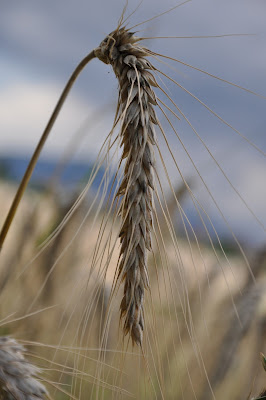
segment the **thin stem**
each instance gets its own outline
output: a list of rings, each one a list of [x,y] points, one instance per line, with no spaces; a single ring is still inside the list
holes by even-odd
[[[161,36],[147,37],[143,37],[139,38],[139,41],[145,40],[158,39],[193,39],[212,38],[220,38],[236,36],[256,36],[256,34],[250,33],[251,34],[245,33],[234,33],[230,34],[214,35],[209,35],[191,36]]]
[[[50,118],[44,131],[36,148],[21,182],[7,216],[1,231],[0,236],[0,252],[1,250],[5,239],[11,225],[17,209],[21,199],[24,193],[43,147],[46,141],[60,111],[76,79],[83,69],[92,59],[96,57],[94,50],[81,61],[75,69],[68,81],[62,93]]]

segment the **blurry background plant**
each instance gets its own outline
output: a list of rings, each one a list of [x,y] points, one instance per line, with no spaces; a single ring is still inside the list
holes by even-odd
[[[163,186],[168,214],[158,208],[155,224],[154,252],[149,261],[149,270],[152,290],[145,303],[147,333],[144,341],[145,363],[139,350],[123,344],[118,322],[120,291],[111,306],[112,318],[104,320],[110,309],[109,296],[119,252],[118,244],[111,250],[114,239],[108,240],[110,231],[115,237],[119,229],[119,220],[112,224],[105,207],[117,165],[116,158],[105,176],[107,162],[101,166],[85,199],[49,245],[45,242],[65,217],[94,171],[93,166],[100,148],[113,123],[117,94],[117,83],[110,68],[94,60],[83,73],[74,88],[45,148],[1,255],[0,304],[0,335],[13,334],[28,347],[33,362],[45,368],[45,379],[57,383],[54,397],[63,398],[69,393],[76,398],[98,397],[107,398],[128,397],[129,392],[140,398],[190,398],[196,394],[197,398],[207,400],[215,392],[216,398],[242,399],[252,389],[252,396],[260,392],[265,384],[265,378],[259,364],[259,351],[265,352],[265,232],[236,195],[184,119],[173,123],[248,255],[256,285],[236,243],[178,142],[160,115],[161,120],[177,162],[197,197],[208,212],[222,242],[222,250],[212,226],[205,220],[213,240],[212,244],[180,178],[169,159],[166,146],[158,135],[160,145],[176,195],[190,220],[199,242],[199,247],[189,224],[185,225],[190,238],[189,243],[173,195],[167,185]],[[1,6],[0,29],[2,76],[4,80],[0,96],[1,215],[1,225],[31,153],[68,77],[78,61],[116,27],[121,11],[121,2],[98,1],[93,7],[86,1],[37,4],[29,0],[20,4],[5,3]],[[150,39],[144,44],[154,51],[174,57],[262,94],[266,95],[265,63],[266,6],[260,2],[233,1],[217,4],[207,1],[192,1],[165,15],[138,28],[143,37],[211,35],[234,33],[256,33],[257,36],[199,39]],[[163,78],[170,95],[196,128],[228,175],[232,183],[255,212],[261,223],[265,223],[265,160],[262,155],[193,99]],[[263,151],[265,147],[265,100],[172,61],[171,68],[156,63],[163,70],[205,102]],[[129,26],[143,21],[174,5],[169,2],[146,1],[130,19]],[[129,11],[134,10],[138,3],[130,2]],[[102,197],[102,208],[97,207]],[[173,225],[169,227],[169,216]]]

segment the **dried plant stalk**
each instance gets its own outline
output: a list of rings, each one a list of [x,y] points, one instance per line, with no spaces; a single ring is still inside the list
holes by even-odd
[[[120,232],[121,246],[119,264],[119,279],[124,280],[124,294],[121,304],[121,318],[124,318],[124,334],[130,333],[133,343],[141,345],[142,341],[144,325],[143,305],[144,291],[149,285],[147,266],[147,250],[151,250],[152,212],[153,208],[153,193],[154,185],[153,181],[154,159],[153,146],[155,142],[154,124],[157,124],[157,118],[153,106],[157,104],[156,95],[150,86],[157,86],[156,80],[150,71],[154,68],[145,57],[149,54],[146,49],[138,45],[139,38],[124,28],[120,28],[110,33],[95,51],[95,55],[103,62],[112,66],[120,85],[119,96],[120,118],[122,122],[121,127],[121,142],[123,146],[122,159],[126,159],[123,178],[117,194],[121,198],[120,211],[123,220]]]
[[[44,399],[48,394],[45,388],[36,378],[40,370],[31,364],[24,358],[23,353],[24,349],[23,346],[18,343],[13,339],[9,337],[0,337],[0,400],[13,399],[19,400]]]
[[[43,147],[57,118],[64,103],[75,81],[83,69],[95,56],[94,51],[92,51],[79,63],[73,72],[68,81],[59,99],[49,120],[37,145],[26,170],[20,184],[10,208],[2,228],[0,231],[0,253],[11,225],[17,210],[19,204],[28,184]]]

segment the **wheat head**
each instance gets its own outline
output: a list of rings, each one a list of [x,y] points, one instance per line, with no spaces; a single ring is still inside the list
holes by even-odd
[[[18,343],[15,339],[8,337],[0,337],[0,400],[12,399],[21,400],[44,399],[48,393],[43,385],[37,379],[40,370],[25,359],[23,355],[24,347]]]
[[[150,86],[157,86],[156,80],[150,71],[153,67],[146,58],[148,54],[145,48],[138,45],[139,39],[125,28],[121,28],[110,33],[95,51],[95,55],[103,62],[112,66],[119,83],[119,101],[121,125],[121,144],[123,148],[122,160],[126,159],[123,178],[116,196],[121,197],[120,212],[123,221],[120,231],[121,246],[118,271],[118,278],[125,281],[124,286],[124,294],[121,304],[121,318],[124,318],[124,334],[130,333],[133,343],[142,344],[144,324],[143,305],[144,291],[149,285],[147,266],[147,250],[151,250],[151,240],[154,180],[153,176],[154,170],[154,159],[153,146],[155,142],[154,124],[157,124],[157,118],[153,106],[157,104],[156,95]]]

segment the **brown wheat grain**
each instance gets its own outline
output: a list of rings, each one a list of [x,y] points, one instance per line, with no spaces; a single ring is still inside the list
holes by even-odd
[[[123,27],[109,34],[95,51],[96,56],[106,64],[111,64],[119,83],[119,93],[120,117],[122,121],[121,132],[121,144],[123,148],[122,160],[126,159],[123,179],[117,193],[123,200],[120,205],[120,212],[123,220],[119,235],[121,243],[118,279],[125,281],[124,288],[124,294],[121,304],[121,317],[124,317],[124,334],[130,333],[133,343],[141,344],[144,325],[144,316],[143,307],[144,291],[149,285],[147,266],[147,250],[151,250],[152,212],[153,206],[153,193],[154,185],[153,181],[154,157],[152,146],[155,142],[154,124],[157,124],[157,118],[153,108],[157,103],[155,93],[150,86],[157,86],[155,79],[151,73],[152,66],[145,58],[148,54],[146,50],[137,44],[139,39]]]

